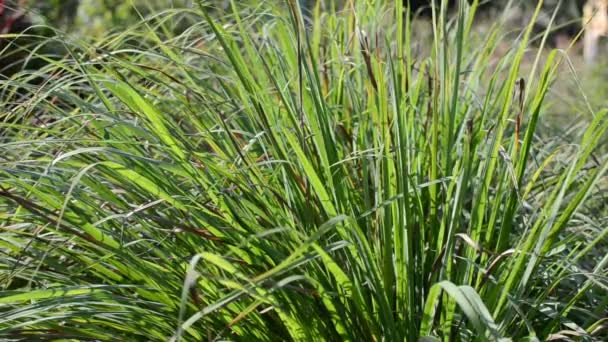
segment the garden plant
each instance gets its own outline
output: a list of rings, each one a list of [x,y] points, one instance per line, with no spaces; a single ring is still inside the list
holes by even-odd
[[[11,341],[490,341],[605,340],[608,336],[608,267],[606,109],[584,106],[584,118],[567,142],[537,131],[550,116],[548,94],[561,67],[569,63],[568,49],[542,54],[552,23],[539,35],[532,32],[544,1],[537,2],[530,22],[515,34],[506,27],[507,16],[498,16],[484,33],[474,29],[479,1],[461,1],[450,11],[446,1],[436,0],[431,15],[431,33],[416,32],[415,18],[400,1],[349,0],[340,6],[319,2],[306,17],[296,0],[247,2],[231,1],[227,7],[215,8],[207,1],[147,14],[128,26],[94,39],[57,33],[43,43],[59,42],[66,53],[61,58],[40,56],[36,46],[28,46],[28,56],[46,60],[38,70],[24,69],[0,80],[0,339]],[[504,13],[517,2],[506,0]]]

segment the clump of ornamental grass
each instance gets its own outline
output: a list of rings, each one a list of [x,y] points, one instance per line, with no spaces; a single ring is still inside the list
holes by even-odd
[[[312,20],[305,20],[294,0],[281,3],[266,0],[255,7],[239,7],[235,1],[224,17],[212,17],[204,7],[165,11],[100,41],[66,43],[70,58],[53,62],[35,74],[45,82],[27,86],[27,74],[0,83],[5,114],[0,156],[1,259],[0,336],[4,339],[243,341],[318,340],[387,341],[596,339],[606,338],[607,277],[605,188],[606,156],[596,153],[608,126],[606,111],[595,111],[577,141],[559,144],[535,134],[547,105],[544,101],[563,55],[554,51],[543,60],[528,49],[533,20],[514,41],[505,41],[502,17],[482,37],[471,29],[479,1],[460,1],[457,12],[448,17],[445,1],[433,11],[432,41],[419,42],[400,0],[390,7],[380,2],[348,1],[339,12],[314,11]],[[170,28],[174,20],[186,16],[196,24],[176,36]],[[29,90],[28,99],[14,102],[16,88]],[[524,57],[534,59],[530,73],[519,70]],[[505,42],[510,48],[502,55],[495,51]],[[428,49],[413,49],[420,43],[429,45]]]

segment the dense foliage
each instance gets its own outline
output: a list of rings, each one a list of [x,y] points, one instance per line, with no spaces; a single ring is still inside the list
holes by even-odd
[[[547,95],[564,55],[530,54],[530,38],[543,1],[516,40],[505,34],[505,17],[497,18],[489,30],[479,34],[472,28],[479,1],[461,1],[453,17],[448,17],[446,2],[433,14],[431,34],[419,33],[400,2],[351,1],[339,12],[313,10],[313,20],[305,21],[295,0],[283,2],[263,1],[254,6],[233,4],[212,16],[202,1],[195,7],[150,13],[145,20],[90,43],[64,39],[66,55],[33,72],[23,72],[0,82],[2,104],[0,150],[0,338],[8,340],[182,340],[299,341],[534,340],[565,339],[602,340],[607,338],[608,268],[605,188],[608,159],[603,148],[608,127],[607,110],[589,109],[589,122],[572,134],[573,142],[538,137],[537,128],[546,117]],[[193,24],[178,30],[183,19]],[[524,72],[524,58],[532,61]]]

